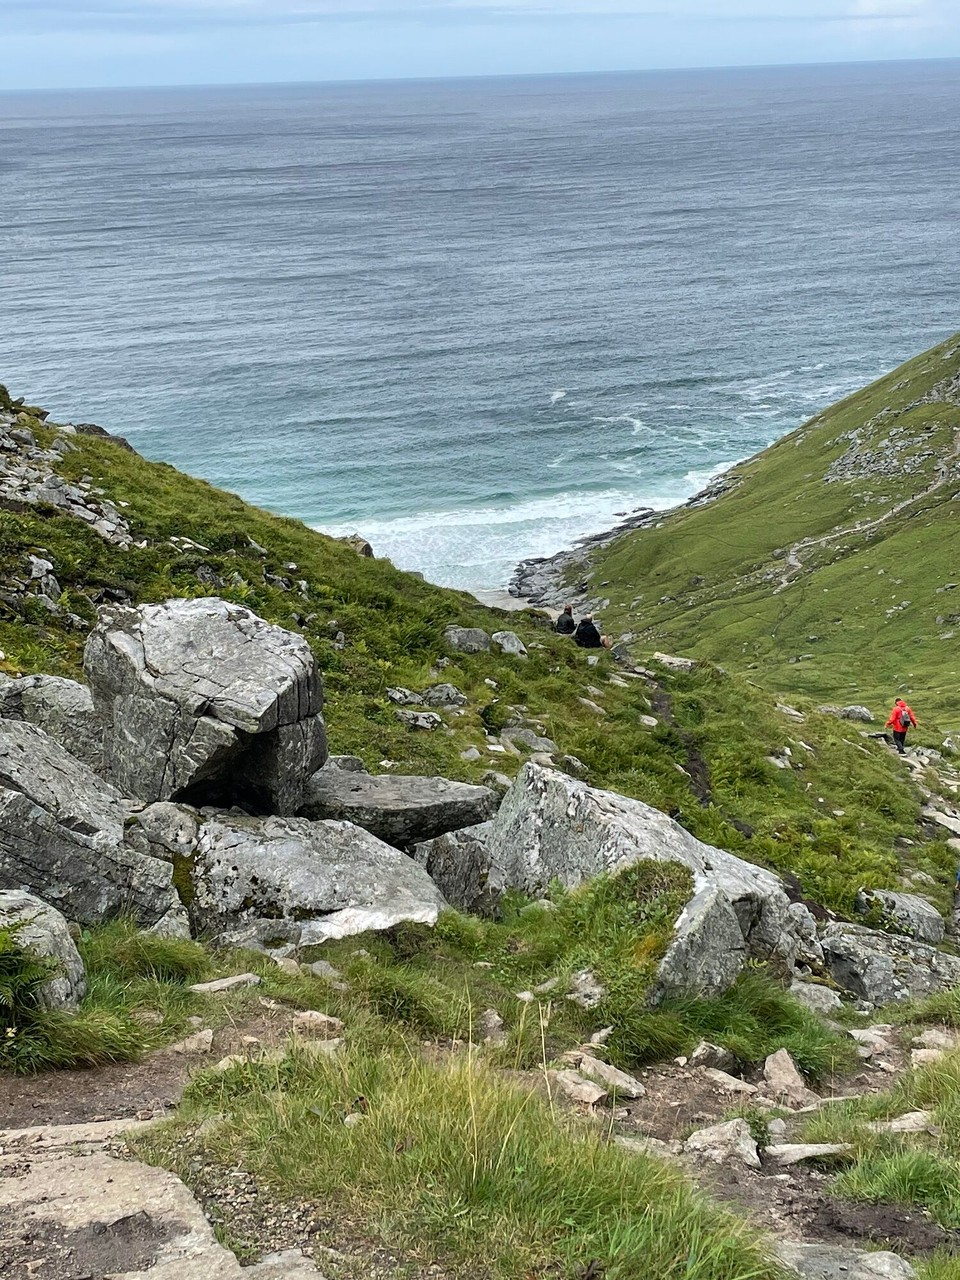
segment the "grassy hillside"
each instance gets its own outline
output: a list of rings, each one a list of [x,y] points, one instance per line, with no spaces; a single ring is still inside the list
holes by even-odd
[[[80,520],[43,506],[0,511],[0,671],[80,675],[85,632],[103,600],[157,601],[173,596],[222,595],[308,637],[324,675],[332,751],[359,754],[374,771],[433,773],[479,781],[491,767],[512,775],[529,753],[525,748],[503,750],[497,736],[505,724],[523,720],[550,736],[589,781],[647,801],[675,816],[700,837],[797,876],[805,894],[846,911],[861,884],[894,887],[903,874],[917,869],[936,877],[946,907],[955,861],[944,843],[926,841],[918,825],[919,797],[900,766],[846,723],[812,714],[803,725],[778,712],[768,694],[707,664],[689,675],[661,671],[658,682],[624,678],[609,654],[590,666],[588,656],[532,614],[505,614],[487,609],[465,594],[437,588],[291,520],[275,517],[166,465],[149,462],[109,438],[60,434],[59,474],[74,482],[84,477],[121,509],[137,544],[127,549],[110,544]],[[385,690],[396,684],[419,690],[440,679],[454,683],[469,699],[463,710],[444,712],[444,726],[434,732],[411,732],[398,721]],[[444,655],[443,628],[451,623],[518,630],[531,652],[526,660],[494,654]],[[31,592],[29,555],[50,560],[63,593],[53,613]],[[704,630],[697,647],[702,654],[725,656],[723,627]],[[24,411],[20,420],[46,445],[58,439],[57,428]],[[481,752],[475,761],[460,758],[472,746]],[[760,520],[755,537],[767,536]]]
[[[595,556],[590,593],[612,598],[603,618],[608,629],[636,633],[642,645],[702,656],[751,673],[766,688],[814,699],[865,702],[880,710],[897,694],[907,693],[922,716],[935,717],[948,729],[960,724],[960,585],[960,526],[955,509],[960,480],[960,338],[960,334],[822,413],[760,455],[734,469],[735,487],[707,506],[673,512],[656,528],[628,534]]]

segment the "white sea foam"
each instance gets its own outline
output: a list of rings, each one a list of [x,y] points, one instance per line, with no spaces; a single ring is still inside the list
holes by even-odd
[[[550,403],[555,404],[565,399],[568,393],[565,389],[557,389],[552,392],[550,396]]]
[[[426,512],[389,519],[360,520],[316,527],[333,536],[344,536],[357,531],[370,540],[377,555],[388,557],[401,568],[418,570],[435,583],[475,590],[503,589],[520,559],[553,555],[582,537],[611,528],[627,513],[642,507],[664,510],[684,501],[732,464],[728,462],[664,481],[650,492],[635,488],[611,488],[596,492],[572,491],[518,501],[510,504]]]

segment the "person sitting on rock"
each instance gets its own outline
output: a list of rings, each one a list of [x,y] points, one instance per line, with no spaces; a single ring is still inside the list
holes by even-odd
[[[574,641],[579,647],[588,648],[610,648],[610,638],[602,636],[595,624],[591,615],[586,615],[580,622],[574,634]]]
[[[897,698],[884,727],[893,729],[893,737],[898,754],[904,754],[907,733],[910,728],[917,726],[917,721],[912,710],[903,699]]]
[[[577,629],[577,625],[573,616],[573,608],[571,604],[566,604],[556,620],[555,625],[556,632],[563,635],[573,635]]]

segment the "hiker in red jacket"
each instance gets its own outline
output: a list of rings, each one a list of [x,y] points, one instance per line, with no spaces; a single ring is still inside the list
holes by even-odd
[[[917,721],[912,710],[903,699],[897,698],[884,728],[892,728],[896,749],[899,754],[904,754],[906,737],[909,727],[917,727]]]

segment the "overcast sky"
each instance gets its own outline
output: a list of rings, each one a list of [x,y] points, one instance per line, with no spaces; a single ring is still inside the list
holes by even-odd
[[[960,56],[960,0],[0,0],[0,88],[216,83],[576,71]]]

